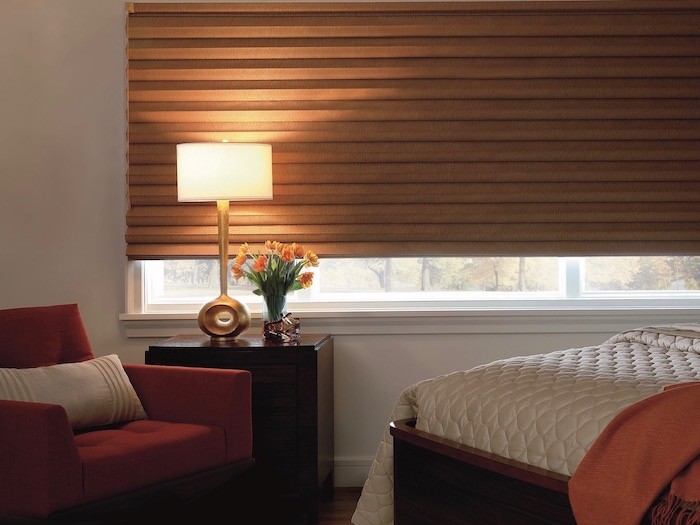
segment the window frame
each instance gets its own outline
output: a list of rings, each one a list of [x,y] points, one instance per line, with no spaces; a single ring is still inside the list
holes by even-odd
[[[289,299],[294,311],[308,315],[333,315],[347,313],[359,314],[380,312],[392,315],[410,315],[420,312],[448,312],[541,311],[561,310],[574,311],[615,309],[620,310],[636,310],[666,308],[694,309],[700,307],[700,291],[607,291],[585,292],[584,287],[584,257],[560,257],[559,274],[560,292],[367,292],[335,294],[345,299],[330,298],[331,294],[320,294],[314,289],[299,291]],[[209,298],[199,298],[192,302],[172,301],[149,303],[147,291],[145,261],[133,260],[127,262],[126,275],[126,315],[131,317],[184,316],[195,316],[201,307]],[[261,309],[261,298],[252,294],[240,294],[230,293],[247,304],[253,316],[259,316]]]

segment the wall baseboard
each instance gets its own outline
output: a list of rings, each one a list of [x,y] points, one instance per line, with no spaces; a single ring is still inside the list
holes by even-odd
[[[334,461],[334,487],[363,487],[368,475],[372,463],[374,459],[373,457],[368,458],[346,457],[336,457]]]

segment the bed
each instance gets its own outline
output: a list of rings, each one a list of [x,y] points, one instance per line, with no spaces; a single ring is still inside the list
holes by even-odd
[[[620,412],[674,384],[700,381],[700,324],[682,324],[623,331],[599,345],[502,360],[419,382],[406,388],[394,406],[352,519],[353,525],[392,525],[396,516],[396,525],[490,523],[575,523],[568,496],[568,481],[601,432]]]

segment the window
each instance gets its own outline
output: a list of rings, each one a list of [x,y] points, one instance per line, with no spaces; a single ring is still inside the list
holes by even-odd
[[[669,291],[667,292],[696,290],[700,290],[700,257],[686,256],[666,257],[649,256],[645,257],[591,257],[585,259],[585,290],[593,292],[606,292]]]
[[[357,309],[484,308],[528,308],[562,306],[612,306],[635,307],[664,304],[682,304],[700,299],[700,256],[640,256],[636,257],[596,257],[574,258],[538,257],[467,257],[324,259],[315,271],[314,286],[297,292],[292,296],[297,311],[319,308]],[[202,304],[219,294],[218,261],[211,259],[132,261],[134,277],[130,286],[142,290],[141,300],[136,302],[135,313],[168,312],[196,312]],[[245,300],[254,312],[259,308],[260,298],[252,294],[252,287],[243,279],[238,282],[229,277],[229,295]]]
[[[673,257],[521,258],[516,255],[700,253],[696,128],[697,90],[694,83],[697,25],[685,8],[662,0],[607,8],[594,2],[530,2],[526,13],[517,2],[494,9],[490,2],[407,2],[368,9],[361,3],[266,3],[187,4],[135,3],[128,17],[128,169],[127,256],[130,260],[130,311],[193,311],[219,292],[214,261],[142,261],[138,259],[194,258],[215,255],[213,206],[177,203],[175,147],[178,142],[227,140],[272,143],[275,199],[267,203],[236,203],[230,216],[237,235],[254,245],[271,238],[313,246],[315,253],[374,259],[323,260],[313,287],[296,293],[294,309],[335,308],[511,308],[663,305],[697,301],[697,279]],[[253,310],[259,299],[232,285],[231,295],[244,295]],[[407,253],[424,255],[420,258],[397,257]],[[474,257],[482,253],[502,256],[495,258]],[[188,39],[178,38],[185,27]]]

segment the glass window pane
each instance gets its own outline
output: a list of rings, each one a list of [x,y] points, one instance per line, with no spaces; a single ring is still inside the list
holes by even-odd
[[[424,298],[459,298],[458,293],[466,294],[458,300],[485,299],[516,300],[524,296],[515,294],[542,294],[537,297],[560,293],[560,265],[565,260],[554,257],[397,257],[393,258],[371,258],[321,259],[320,266],[313,269],[315,276],[312,288],[295,293],[295,301],[334,301],[341,300],[364,301],[363,294],[376,300],[378,293],[392,301],[403,294],[407,300],[420,300]],[[700,256],[630,256],[626,257],[589,257],[581,259],[583,293],[612,292],[636,294],[663,292],[667,294],[700,291]],[[219,280],[218,259],[201,259],[197,260],[174,260],[144,261],[146,304],[158,305],[195,304],[208,301],[219,294]],[[228,271],[228,295],[250,297],[253,302],[252,287],[244,277],[236,282]]]
[[[584,282],[584,289],[589,292],[604,291],[672,291],[695,290],[700,289],[700,257],[690,256],[631,256],[627,257],[591,257],[585,258]]]
[[[208,300],[220,293],[219,272],[219,262],[215,259],[147,261],[150,270],[146,272],[149,283],[148,289],[150,290],[151,300],[166,299],[200,299]],[[228,275],[228,290],[232,293],[244,293],[252,291],[252,286],[245,280],[235,281],[229,270]]]
[[[551,292],[559,290],[558,258],[552,257],[546,258],[458,257],[434,257],[430,258],[377,258],[355,259],[325,259],[317,269],[320,273],[321,293],[355,293],[364,291],[409,292],[434,291],[519,292]]]

